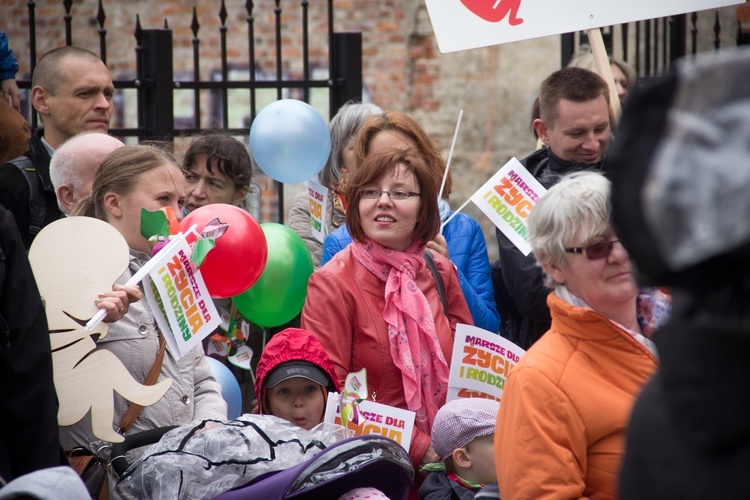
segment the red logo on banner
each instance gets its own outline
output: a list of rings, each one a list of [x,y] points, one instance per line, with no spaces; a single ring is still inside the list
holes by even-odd
[[[522,0],[461,0],[461,3],[473,13],[486,21],[496,23],[501,21],[508,15],[508,21],[511,26],[515,26],[523,23],[523,19],[517,17],[518,11]]]

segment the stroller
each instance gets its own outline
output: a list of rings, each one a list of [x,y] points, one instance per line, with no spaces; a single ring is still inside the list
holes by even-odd
[[[392,499],[406,499],[414,479],[414,470],[406,450],[393,440],[377,435],[365,435],[346,439],[320,452],[311,459],[287,470],[261,477],[244,486],[220,495],[216,500],[238,500],[262,498],[272,500],[298,499],[297,500],[335,499],[347,492],[360,487],[375,487]]]
[[[116,496],[124,498],[207,498],[238,499],[335,498],[355,488],[368,486],[379,489],[391,498],[406,498],[414,479],[414,472],[408,453],[396,442],[380,436],[361,436],[342,440],[341,427],[324,425],[308,431],[273,416],[244,415],[238,419],[226,422],[204,421],[176,428],[165,434],[163,429],[127,436],[124,442],[113,446],[112,467],[121,476],[115,490]],[[127,451],[159,440],[140,457],[130,465],[125,457]]]

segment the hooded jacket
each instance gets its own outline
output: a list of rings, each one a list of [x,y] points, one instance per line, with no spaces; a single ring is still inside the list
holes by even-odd
[[[340,392],[340,385],[336,377],[334,365],[328,356],[319,340],[306,330],[295,328],[288,328],[273,336],[266,346],[259,361],[257,366],[255,391],[260,403],[258,407],[260,413],[263,414],[265,405],[262,400],[264,383],[268,375],[278,366],[289,361],[305,361],[315,365],[325,372],[329,379],[329,383],[326,389],[330,392]]]

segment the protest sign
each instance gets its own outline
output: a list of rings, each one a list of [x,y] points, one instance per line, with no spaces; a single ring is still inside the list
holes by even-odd
[[[636,21],[663,17],[744,3],[744,0],[683,0],[675,1],[628,0],[608,1],[574,0],[561,1],[554,0],[425,0],[440,51],[444,53],[582,30],[587,30]]]
[[[327,234],[327,228],[325,222],[327,220],[328,194],[328,189],[311,179],[308,183],[308,188],[310,207],[310,220],[312,233],[316,240],[323,242]]]
[[[178,359],[200,343],[206,337],[221,323],[221,318],[210,297],[200,273],[190,262],[191,249],[183,237],[174,244],[164,248],[151,260],[157,260],[152,270],[144,280],[145,297],[170,348],[170,352]]]
[[[512,367],[518,362],[525,351],[510,341],[498,335],[470,325],[457,324],[452,357],[452,362],[448,385],[447,401],[463,397],[486,397],[492,399],[500,400],[504,389],[504,385]]]
[[[526,239],[527,233],[527,220],[531,210],[539,198],[546,190],[523,166],[516,158],[512,158],[469,199],[488,217],[526,256],[531,252],[531,248]]]
[[[358,404],[359,419],[351,419],[346,427],[356,436],[372,434],[381,435],[397,442],[408,451],[413,431],[415,412],[365,400]],[[339,393],[329,393],[323,422],[341,425],[340,398]]]

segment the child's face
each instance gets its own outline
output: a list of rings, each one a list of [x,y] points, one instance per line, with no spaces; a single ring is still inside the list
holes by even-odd
[[[471,458],[471,474],[472,478],[466,477],[474,482],[482,484],[492,483],[497,481],[497,476],[495,468],[494,451],[494,433],[476,438],[468,444],[466,448]]]
[[[325,406],[324,396],[320,385],[305,378],[295,377],[283,381],[267,391],[269,410],[273,415],[287,420],[307,430],[311,429],[321,422]]]

